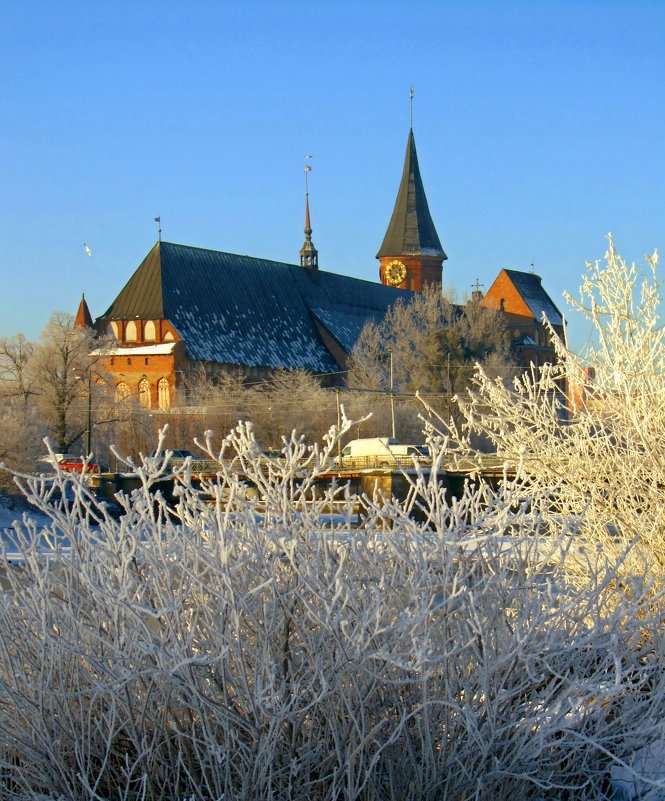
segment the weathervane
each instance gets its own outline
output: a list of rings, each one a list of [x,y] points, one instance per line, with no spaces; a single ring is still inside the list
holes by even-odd
[[[311,165],[306,162],[304,167],[305,179],[306,194],[308,194],[308,174],[311,170]],[[306,155],[303,157],[307,160],[312,159],[312,155]]]
[[[162,234],[161,225],[161,216],[158,216],[154,218],[155,221],[158,225],[158,241],[161,242],[161,232]]]
[[[410,102],[410,128],[412,128],[413,116],[413,107],[414,87],[412,86],[411,85],[409,94]]]

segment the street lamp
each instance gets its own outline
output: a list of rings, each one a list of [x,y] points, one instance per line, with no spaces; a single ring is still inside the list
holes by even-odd
[[[393,358],[393,353],[391,349],[389,352],[389,362],[390,384],[390,397],[391,417],[392,437],[394,440],[396,436],[395,423],[394,396]]]
[[[91,452],[91,442],[92,420],[92,369],[88,367],[88,395],[87,399],[88,403],[87,413],[88,415],[87,424],[86,447],[86,454],[89,459]]]
[[[394,396],[394,385],[393,362],[393,351],[391,350],[383,354],[384,358],[388,358],[389,368],[389,386],[390,400],[391,422],[391,435],[393,439],[396,437],[395,417]]]
[[[92,413],[92,366],[84,369],[87,374],[87,418],[86,441],[86,456],[90,458],[91,452]],[[76,380],[80,381],[84,378],[80,375],[76,375]],[[75,368],[74,372],[78,374],[79,370]]]
[[[79,374],[84,372],[88,374],[88,425],[85,434],[85,446],[86,456],[89,457],[92,451],[92,367],[76,368],[75,366],[74,371],[77,381],[83,381],[83,376]]]

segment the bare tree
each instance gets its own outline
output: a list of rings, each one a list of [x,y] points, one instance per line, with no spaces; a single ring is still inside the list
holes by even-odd
[[[19,398],[26,407],[34,391],[32,384],[32,377],[28,369],[35,351],[35,345],[26,339],[24,334],[20,333],[14,336],[0,339],[0,395],[4,398]]]
[[[36,457],[41,453],[40,441],[46,432],[37,415],[34,406],[36,391],[30,369],[35,347],[23,334],[0,339],[0,398],[2,402],[0,406],[0,460],[15,469],[26,470],[33,469]],[[6,484],[7,474],[3,474],[0,478],[0,485]]]
[[[282,436],[288,436],[292,430],[297,430],[303,434],[309,443],[318,441],[336,421],[336,404],[334,392],[321,386],[321,382],[306,371],[278,371],[269,382],[264,382],[257,390],[255,396],[256,412],[253,416],[259,436],[265,443],[265,448],[282,448]]]
[[[94,332],[89,329],[76,327],[72,315],[58,312],[52,315],[30,360],[30,371],[34,387],[39,394],[38,403],[59,450],[66,451],[81,437],[87,426],[86,408],[89,401],[88,391],[93,382],[89,382],[89,372],[98,358],[91,355],[97,345]]]
[[[443,295],[439,289],[431,287],[415,295],[407,302],[399,302],[392,307],[380,323],[369,322],[362,331],[353,353],[349,384],[371,388],[388,388],[390,353],[392,357],[394,384],[398,391],[456,394],[468,380],[476,362],[485,363],[491,359],[494,365],[510,365],[510,336],[505,320],[499,312],[484,307],[474,300],[464,305],[457,305]]]

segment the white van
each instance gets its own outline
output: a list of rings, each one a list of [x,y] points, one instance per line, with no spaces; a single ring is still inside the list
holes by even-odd
[[[413,457],[420,461],[425,461],[429,459],[429,454],[426,448],[408,444],[400,444],[397,439],[390,437],[374,437],[354,440],[347,444],[342,451],[340,465],[344,468],[357,468],[390,467],[400,466],[409,467],[413,466]]]

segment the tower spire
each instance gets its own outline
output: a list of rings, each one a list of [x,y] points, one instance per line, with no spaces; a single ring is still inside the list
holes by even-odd
[[[442,247],[430,213],[420,172],[413,130],[409,130],[402,176],[392,215],[383,241],[377,254],[380,264],[380,276],[382,283],[420,292],[427,284],[441,284],[442,264],[447,257]],[[410,101],[414,96],[411,88]]]
[[[84,292],[82,295],[75,319],[74,326],[76,328],[93,328],[94,326],[92,318],[85,297]]]
[[[308,181],[308,175],[311,170],[311,165],[307,162],[304,167],[305,179],[305,228],[304,226],[305,240],[303,246],[300,250],[300,267],[316,270],[318,269],[318,252],[313,243],[311,237],[312,231],[310,219]],[[313,158],[309,155],[305,156],[306,160]]]

